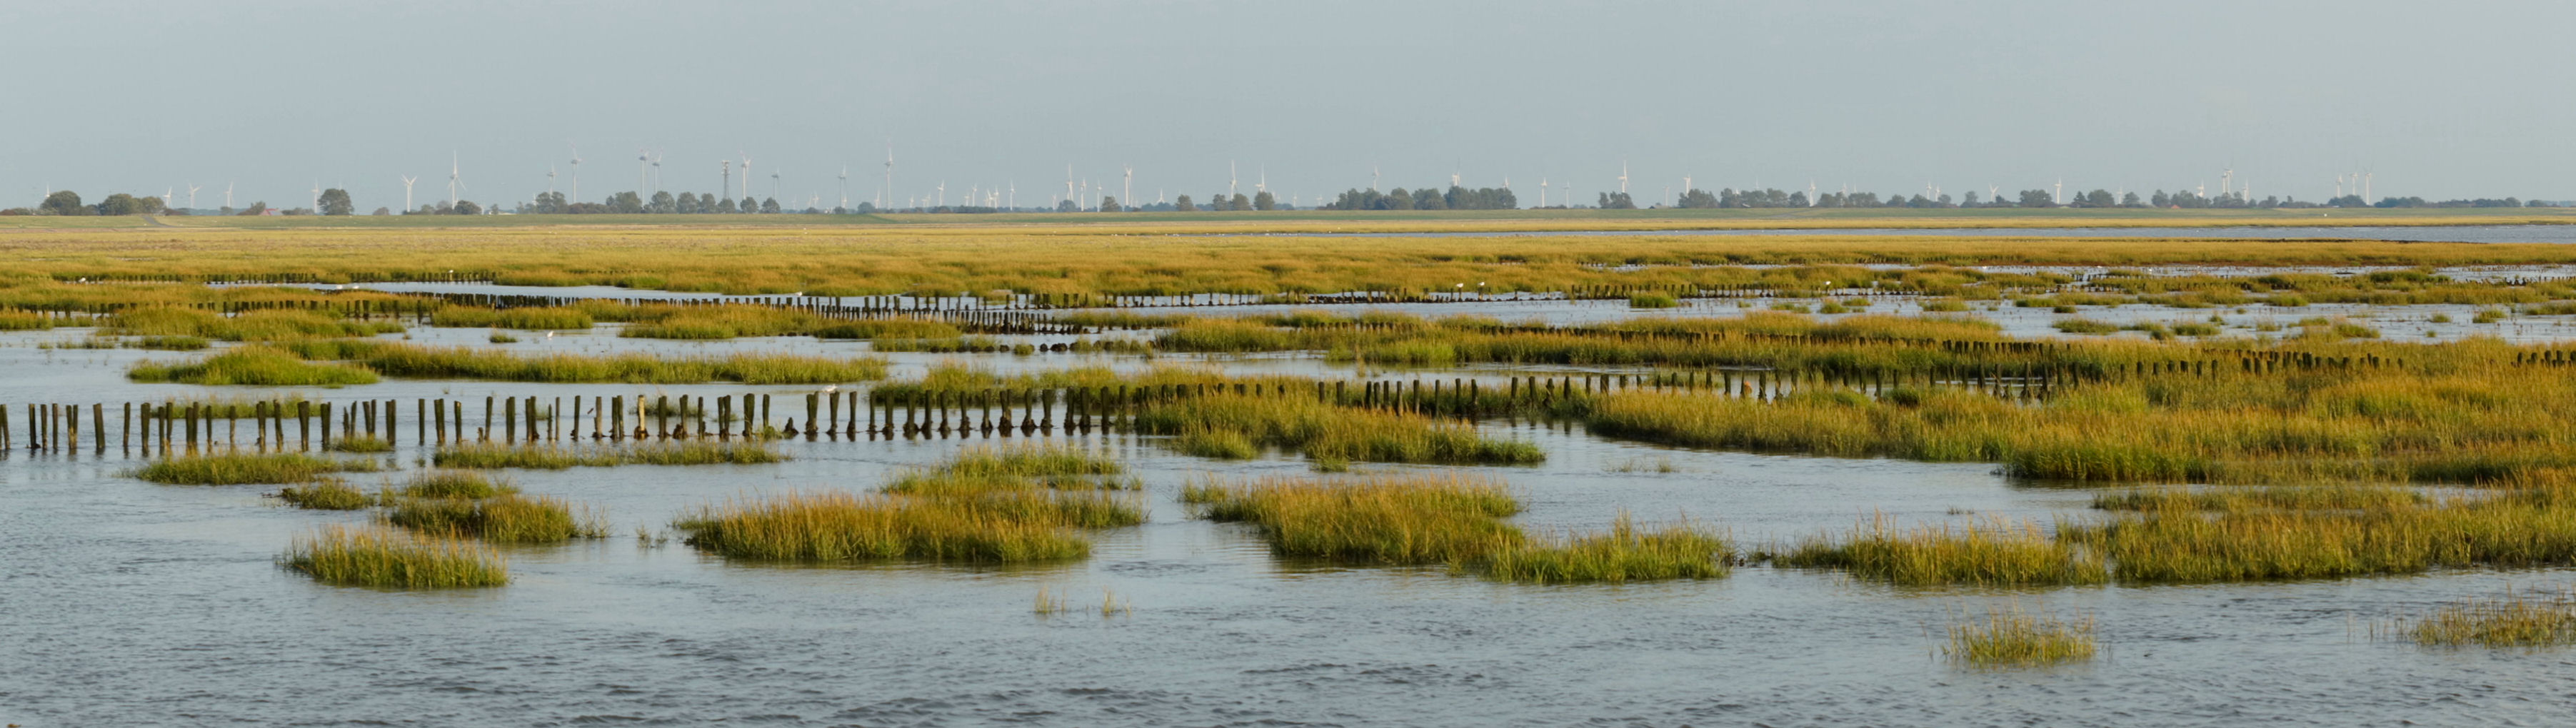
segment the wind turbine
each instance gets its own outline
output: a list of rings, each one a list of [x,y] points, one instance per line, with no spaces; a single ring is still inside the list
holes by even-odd
[[[404,175],[400,177],[405,189],[405,203],[404,212],[408,213],[412,211],[413,193],[414,184],[417,180],[416,176]],[[194,188],[192,187],[191,205],[193,206],[193,198]]]
[[[458,191],[465,187],[461,181],[460,166],[456,156],[452,151],[451,168],[451,174],[449,183],[450,199],[449,207],[451,211],[457,206],[458,198]]]
[[[944,199],[945,184],[944,179],[936,186],[938,205],[945,206],[945,197]]]
[[[1065,187],[1065,198],[1066,200],[1075,202],[1077,211],[1079,211],[1081,206],[1078,197],[1076,197],[1076,185],[1072,170],[1072,166],[1068,163],[1066,176],[1064,181]]]
[[[779,188],[781,177],[781,173],[774,169],[771,175],[773,182],[772,194],[769,199],[775,199],[779,193]]]
[[[192,183],[186,187],[190,190],[189,197],[189,208],[195,209],[195,195],[202,188]]]
[[[576,203],[582,199],[579,191],[578,166],[582,161],[578,153],[576,145],[572,149],[572,157],[570,161],[572,166],[571,179],[571,197]]]
[[[725,191],[731,189],[730,174],[732,160],[720,160],[720,170],[721,178],[719,194],[730,195]]]
[[[315,214],[319,214],[320,210],[318,201],[321,190],[318,185],[318,180],[313,183],[311,191],[311,196],[312,202],[310,208]]]
[[[225,202],[224,207],[231,208],[234,203],[234,183],[228,181],[225,193]]]
[[[1016,209],[1016,184],[1015,180],[1008,181],[1008,196],[1006,202],[1006,209]]]
[[[2335,197],[2340,198],[2344,196],[2344,175],[2338,174],[2335,178]]]
[[[1135,203],[1132,190],[1133,172],[1132,164],[1123,164],[1122,202],[1132,207]]]
[[[1546,207],[1550,184],[1549,179],[1543,175],[1541,189],[1541,194],[1537,205],[1542,208]]]
[[[1229,191],[1228,196],[1229,202],[1233,197],[1238,196],[1238,182],[1235,161],[1229,160]]]
[[[2362,176],[2363,200],[2364,204],[2371,204],[2373,194],[2371,190],[2372,177],[2376,174],[2372,172],[2365,172]]]
[[[549,179],[547,192],[551,195],[554,191],[554,183],[557,176],[557,169],[550,163],[547,175]]]
[[[1379,182],[1381,175],[1378,165],[1372,164],[1372,179],[1370,191],[1375,192],[1379,191]]]
[[[889,140],[887,147],[887,156],[884,165],[884,182],[879,195],[885,198],[882,204],[891,204],[891,180],[895,167],[893,151]]]
[[[647,188],[647,176],[652,160],[648,149],[639,148],[638,157],[639,166],[638,171],[638,184],[636,190],[639,202],[646,197],[642,194]]]
[[[652,171],[653,186],[656,192],[662,191],[662,185],[660,173],[664,156],[662,152],[654,152],[651,156],[650,164]]]
[[[742,165],[744,172],[744,181],[741,187],[741,193],[744,198],[748,199],[750,195],[748,190],[748,186],[752,177],[752,159],[746,154],[742,154]]]
[[[846,164],[838,175],[840,190],[840,201],[837,209],[846,210],[848,206],[846,188],[849,175]]]

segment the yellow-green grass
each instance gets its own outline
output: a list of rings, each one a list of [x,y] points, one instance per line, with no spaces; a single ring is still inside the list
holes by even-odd
[[[573,467],[608,467],[633,464],[671,465],[765,464],[785,461],[788,457],[764,441],[730,442],[682,441],[583,446],[567,446],[540,444],[470,443],[440,447],[432,456],[432,464],[442,468],[490,468],[567,469]]]
[[[398,498],[465,499],[482,499],[519,492],[514,484],[506,479],[496,479],[473,470],[428,470],[414,473],[398,485],[387,484],[385,500],[389,502]]]
[[[2405,367],[2324,367],[2313,370],[2138,375],[2108,381],[2059,383],[2043,401],[2026,402],[1953,387],[1895,389],[1875,398],[1827,386],[1828,396],[1793,395],[1770,401],[1699,391],[1625,391],[1568,402],[1597,434],[1687,446],[1841,456],[1996,462],[2018,477],[2106,482],[2261,483],[2328,481],[2491,483],[2525,472],[2576,465],[2576,379],[2543,375],[2550,370],[2500,364],[2499,356],[2521,351],[2492,342],[2463,342],[2440,349],[2414,349]]]
[[[2031,667],[2086,661],[2096,654],[2096,626],[2094,618],[2067,619],[2029,614],[2017,608],[1990,610],[1983,619],[1971,618],[1951,625],[1943,651],[1950,659],[1966,665],[1983,668]]]
[[[2442,607],[2428,614],[2396,621],[2394,633],[2423,646],[2442,647],[2535,648],[2576,644],[2576,594],[2534,594],[2510,592],[2501,598],[2468,598]]]
[[[702,550],[729,558],[780,561],[841,562],[900,559],[1005,563],[1060,561],[1089,556],[1091,541],[1064,525],[1011,517],[948,500],[838,492],[790,493],[753,500],[738,499],[702,508],[672,524],[689,535],[687,542]]]
[[[313,510],[357,510],[367,508],[375,503],[374,499],[337,478],[319,478],[303,485],[283,488],[277,494],[282,501],[294,507]]]
[[[1148,434],[1190,435],[1180,446],[1214,453],[1206,444],[1215,433],[1231,432],[1256,445],[1300,451],[1311,458],[1380,462],[1462,464],[1528,464],[1544,461],[1544,454],[1527,441],[1487,438],[1466,422],[1440,420],[1412,413],[1342,407],[1318,401],[1311,394],[1267,396],[1226,393],[1151,405],[1137,416],[1137,429]],[[1217,454],[1229,456],[1240,453],[1238,449]]]
[[[320,386],[331,387],[372,384],[380,380],[378,375],[368,369],[327,362],[310,362],[287,352],[263,346],[242,346],[186,363],[166,364],[150,361],[137,362],[127,372],[130,381],[146,383],[178,383],[213,386],[234,385],[265,386]]]
[[[2317,510],[2381,508],[2429,503],[2431,498],[2411,488],[2354,484],[2330,485],[2258,486],[2231,486],[2196,489],[2169,487],[2157,487],[2096,494],[2093,501],[2093,508],[2116,511],[2247,511],[2265,509]]]
[[[1125,472],[1122,464],[1104,457],[1065,446],[1026,445],[1003,448],[970,448],[935,466],[902,471],[880,489],[882,493],[938,502],[978,514],[1025,522],[1099,529],[1143,524],[1147,516],[1140,497],[1118,492],[1141,490],[1141,482],[1115,477]]]
[[[337,472],[369,472],[379,469],[379,464],[369,460],[334,460],[293,453],[261,454],[223,452],[211,454],[184,455],[156,460],[137,470],[135,476],[145,481],[164,484],[193,485],[278,484],[307,482],[325,474]]]
[[[1788,567],[1840,568],[1858,577],[1906,586],[2041,586],[2104,583],[2110,576],[2103,559],[2046,536],[2034,524],[1928,525],[1908,529],[1894,527],[1882,516],[1863,523],[1842,536],[1811,538],[1774,561]]]
[[[1468,562],[1523,540],[1521,530],[1499,519],[1518,513],[1520,505],[1503,484],[1468,476],[1371,475],[1336,481],[1293,478],[1271,478],[1229,483],[1212,480],[1187,486],[1182,499],[1211,520],[1242,522],[1258,527],[1276,554],[1377,564],[1408,565]]]
[[[280,558],[281,565],[327,584],[379,588],[449,588],[501,586],[509,581],[507,562],[492,550],[453,538],[415,535],[384,527],[326,526],[309,535],[299,536]]]
[[[494,328],[524,330],[574,330],[591,328],[594,323],[591,315],[579,309],[564,307],[534,307],[501,309],[465,306],[448,306],[433,312],[431,324],[439,327]]]
[[[604,538],[605,523],[595,510],[586,509],[578,515],[564,500],[550,497],[501,494],[486,498],[404,498],[391,502],[386,521],[424,533],[472,536],[491,543],[536,544],[558,543],[577,538]]]
[[[1551,584],[1582,583],[1621,583],[1631,581],[1720,578],[1728,575],[1734,552],[1726,537],[1686,521],[1652,529],[1639,527],[1624,513],[1605,532],[1550,534],[1503,545],[1472,560],[1453,564],[1453,568],[1500,581]]]
[[[564,353],[525,355],[467,347],[433,347],[381,341],[323,340],[292,343],[285,348],[306,359],[354,361],[384,375],[417,378],[450,378],[559,383],[614,382],[641,384],[680,384],[727,381],[758,385],[847,383],[882,379],[886,373],[886,360],[871,357],[839,358],[780,354],[737,354],[720,357],[659,357],[641,353],[604,356]]]
[[[202,337],[179,335],[175,336],[165,335],[139,337],[122,342],[125,348],[174,351],[194,351],[203,350],[211,346],[211,341]]]
[[[394,451],[394,446],[389,440],[369,435],[335,437],[327,444],[326,449],[336,452],[355,453],[381,453]]]
[[[189,229],[45,229],[11,232],[0,246],[28,277],[264,275],[293,270],[327,283],[377,276],[430,279],[450,270],[491,271],[505,284],[607,285],[752,294],[874,294],[918,290],[950,292],[1008,290],[1072,294],[1189,291],[1261,293],[1394,287],[1446,291],[1482,282],[1489,291],[1553,290],[1571,284],[1681,282],[1730,274],[1685,265],[1864,263],[2135,265],[2174,263],[2282,265],[2457,265],[2571,262],[2576,255],[2562,246],[2322,241],[2016,238],[2007,234],[1963,239],[1806,233],[1719,239],[1562,235],[1434,238],[1180,237],[1190,254],[1176,257],[1171,233],[1295,229],[1359,232],[1387,228],[1457,230],[1693,226],[1878,226],[1915,224],[1909,220],[1870,217],[1825,221],[1702,220],[1648,215],[1632,219],[1378,221],[1381,217],[1159,223],[1141,218],[1091,226],[1065,223],[791,227],[694,226],[615,229],[534,225],[511,219],[505,227],[233,230],[234,220],[186,220]],[[2044,219],[2084,219],[2082,224],[2167,225],[2191,219],[2160,216],[2093,218],[1979,216],[1941,219],[1930,224],[2021,225]],[[2402,215],[2384,217],[2348,211],[2353,220],[2457,223],[2458,216]],[[2515,216],[2467,219],[2564,222],[2564,215],[2517,211]],[[2319,223],[2277,214],[2266,223]],[[1672,269],[1624,270],[1626,264],[1670,265]]]
[[[0,331],[41,330],[51,330],[56,324],[57,320],[53,317],[31,312],[9,311],[0,311]]]
[[[399,324],[380,321],[351,321],[312,311],[285,309],[254,310],[230,316],[190,308],[146,307],[123,311],[107,317],[101,323],[102,333],[131,336],[182,336],[231,341],[280,341],[316,338],[361,337],[404,330]]]
[[[2305,511],[2273,510],[2216,513],[2149,511],[2137,515],[2059,524],[2059,541],[2108,558],[2121,581],[2136,583],[2191,583],[2324,578],[2417,573],[2440,567],[2527,567],[2576,565],[2576,505],[2564,496],[2529,492],[2509,492],[2424,506],[2394,505],[2358,510]]]

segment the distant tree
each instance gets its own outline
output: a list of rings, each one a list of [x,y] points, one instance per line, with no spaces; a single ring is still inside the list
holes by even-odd
[[[754,213],[760,210],[760,206],[758,200],[748,196],[743,198],[736,208],[738,212],[746,214]]]
[[[263,201],[259,201],[235,214],[239,216],[260,216],[266,213],[267,207]]]
[[[636,192],[619,192],[611,196],[604,202],[604,206],[611,212],[619,214],[637,214],[645,211],[643,200]]]
[[[2142,204],[2138,195],[2133,192],[2126,192],[2122,198],[2120,204],[2125,207],[2138,207]]]
[[[1236,211],[1247,211],[1255,209],[1249,196],[1238,193],[1231,198],[1229,205],[1229,209]]]
[[[1098,207],[1098,211],[1103,212],[1118,212],[1122,211],[1120,204],[1114,196],[1105,196],[1104,194]]]
[[[1629,193],[1621,192],[1604,192],[1599,194],[1597,206],[1602,209],[1636,209],[1633,199]]]
[[[78,194],[68,189],[51,193],[37,207],[38,214],[47,215],[78,216],[91,214],[92,210],[83,204]]]
[[[1184,194],[1177,197],[1174,206],[1175,211],[1182,212],[1194,212],[1200,209],[1189,195]]]
[[[677,202],[673,195],[665,191],[657,191],[646,206],[646,211],[659,214],[672,214],[678,212]]]
[[[124,193],[116,193],[110,195],[93,207],[93,212],[98,215],[128,215],[139,214],[142,210],[142,206],[132,195]]]
[[[1055,211],[1059,212],[1080,212],[1079,206],[1072,200],[1068,199],[1059,201]]]
[[[706,208],[710,214],[733,214],[737,212],[737,208],[735,202],[729,198],[719,198],[713,206]]]
[[[1263,191],[1256,194],[1252,200],[1253,209],[1261,211],[1269,211],[1276,210],[1278,206],[1275,195],[1267,191]]]
[[[484,209],[479,205],[471,201],[465,200],[459,200],[454,207],[454,213],[460,215],[480,215],[484,213]]]
[[[1700,209],[1717,207],[1719,201],[1717,196],[1704,190],[1693,188],[1685,191],[1677,200],[1676,206],[1680,208]]]
[[[346,190],[339,188],[331,188],[323,191],[318,199],[320,214],[344,216],[354,214],[355,210],[354,204]]]
[[[765,214],[778,214],[781,210],[779,203],[773,198],[768,198],[761,202],[760,211]]]
[[[2021,207],[2040,208],[2057,207],[2052,196],[2047,190],[2033,189],[2020,192],[2017,205]]]
[[[699,199],[694,193],[684,192],[677,196],[675,212],[682,214],[698,214],[702,212]]]
[[[389,216],[393,213],[389,208],[380,206],[370,213],[373,216]]]
[[[1422,210],[1442,210],[1448,208],[1446,196],[1430,188],[1426,187],[1418,190],[1414,193],[1412,208]]]

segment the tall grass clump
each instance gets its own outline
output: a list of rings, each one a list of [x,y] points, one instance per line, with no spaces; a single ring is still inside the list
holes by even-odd
[[[339,364],[309,362],[283,351],[262,346],[243,346],[187,363],[165,364],[148,361],[138,362],[129,369],[128,378],[134,382],[154,383],[169,382],[212,386],[233,385],[271,386],[339,386],[373,384],[379,381],[377,374],[368,370]]]
[[[1455,564],[1453,568],[1500,581],[1548,584],[1714,578],[1725,577],[1734,559],[1733,549],[1724,537],[1685,521],[1657,529],[1641,529],[1624,512],[1606,532],[1541,536],[1502,546],[1471,561]]]
[[[396,500],[386,518],[388,522],[426,533],[472,536],[492,543],[534,544],[558,543],[577,538],[604,538],[607,529],[598,512],[588,509],[577,515],[568,503],[553,497],[504,494],[482,499],[452,498],[412,498]]]
[[[1633,293],[1628,299],[1628,307],[1638,309],[1663,309],[1679,307],[1680,302],[1670,294],[1658,292]]]
[[[2095,495],[2092,506],[2097,509],[2111,511],[2213,511],[2236,512],[2269,509],[2307,510],[2353,510],[2427,504],[2431,500],[2421,492],[2409,488],[2353,484],[2335,485],[2261,486],[2218,487],[2201,489],[2171,488],[2148,488]]]
[[[578,309],[563,307],[537,307],[502,309],[477,307],[449,306],[433,312],[431,322],[433,326],[459,328],[495,328],[525,330],[575,330],[592,328],[595,323],[589,314]]]
[[[1502,484],[1466,476],[1445,477],[1380,475],[1337,481],[1294,478],[1271,478],[1235,483],[1208,481],[1186,487],[1182,498],[1211,520],[1249,523],[1259,529],[1279,555],[1379,564],[1412,565],[1471,561],[1524,540],[1520,529],[1499,520],[1519,512],[1519,503]]]
[[[364,493],[337,478],[320,478],[303,485],[281,489],[277,495],[285,503],[298,508],[314,510],[359,510],[373,505],[374,500]]]
[[[251,311],[228,317],[212,312],[183,308],[148,307],[125,310],[105,318],[101,323],[102,333],[126,336],[187,336],[222,340],[267,342],[318,338],[363,337],[404,331],[402,325],[380,321],[350,321],[311,311],[279,309]]]
[[[178,456],[154,461],[136,471],[135,476],[145,481],[164,484],[191,485],[275,484],[307,482],[327,473],[377,470],[379,466],[372,461],[323,459],[297,453],[259,454],[225,453]]]
[[[1237,433],[1252,444],[1300,451],[1312,458],[1380,462],[1460,464],[1529,464],[1544,461],[1545,455],[1527,441],[1488,439],[1466,422],[1438,420],[1418,414],[1339,407],[1304,397],[1271,397],[1219,394],[1154,405],[1138,416],[1139,430],[1151,434],[1192,435],[1180,444],[1213,453],[1240,454],[1241,448],[1211,439],[1219,432]]]
[[[517,492],[517,488],[507,480],[495,480],[483,474],[469,470],[430,470],[417,472],[398,486],[387,486],[388,500],[396,498],[461,499],[483,499]]]
[[[2035,524],[2012,525],[1999,522],[1978,526],[1935,525],[1898,530],[1881,517],[1862,523],[1844,538],[1813,538],[1775,560],[1784,567],[1839,568],[1859,577],[1906,586],[2017,586],[2099,584],[2109,580],[2109,570],[2099,557],[2078,551],[2041,533]]]
[[[1120,492],[1142,490],[1140,481],[1118,477],[1125,472],[1120,462],[1069,447],[1033,445],[1004,448],[972,448],[934,466],[901,472],[879,490],[886,494],[921,499],[978,514],[1016,521],[1082,528],[1114,528],[1142,524],[1147,515],[1139,497]]]
[[[336,452],[353,453],[381,453],[394,451],[394,445],[388,440],[370,435],[357,435],[334,438],[329,442],[326,449]]]
[[[441,588],[502,586],[509,581],[506,561],[489,549],[451,538],[416,536],[392,529],[330,526],[296,539],[279,561],[285,567],[327,584],[382,588]]]
[[[496,468],[563,469],[574,467],[608,467],[633,464],[674,465],[762,464],[786,461],[787,456],[768,443],[760,441],[727,442],[681,441],[569,447],[548,444],[502,443],[466,443],[442,447],[432,455],[432,464],[444,468],[492,469]]]
[[[812,384],[872,381],[886,376],[886,360],[874,358],[834,358],[779,354],[738,354],[721,357],[661,357],[638,353],[598,356],[561,353],[527,356],[470,347],[431,347],[380,341],[308,341],[290,343],[283,347],[307,359],[349,360],[389,376],[421,378],[459,378],[510,381],[575,383],[616,382],[643,384],[684,384],[726,380],[751,384]]]
[[[2576,594],[2539,595],[2510,593],[2500,598],[2462,600],[2413,619],[2400,620],[2394,625],[2396,634],[2423,646],[2444,647],[2533,648],[2576,644]]]
[[[2030,667],[2088,660],[2095,655],[2095,621],[2091,618],[2068,620],[2028,614],[2017,608],[1992,610],[1982,619],[1970,619],[1950,626],[1944,652],[1952,660],[1975,667]]]
[[[0,331],[41,330],[51,330],[55,324],[55,318],[36,313],[12,311],[0,311]]]
[[[702,509],[675,522],[674,527],[689,534],[686,543],[708,552],[730,558],[781,561],[845,562],[893,559],[981,562],[1042,562],[1084,558],[1090,554],[1090,541],[1064,526],[1011,518],[936,499],[844,493],[793,493],[756,500],[736,500]]]

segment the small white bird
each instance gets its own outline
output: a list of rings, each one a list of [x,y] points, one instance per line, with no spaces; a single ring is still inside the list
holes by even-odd
[[[823,393],[828,394],[836,393],[838,389],[837,385],[828,385],[823,391]]]

